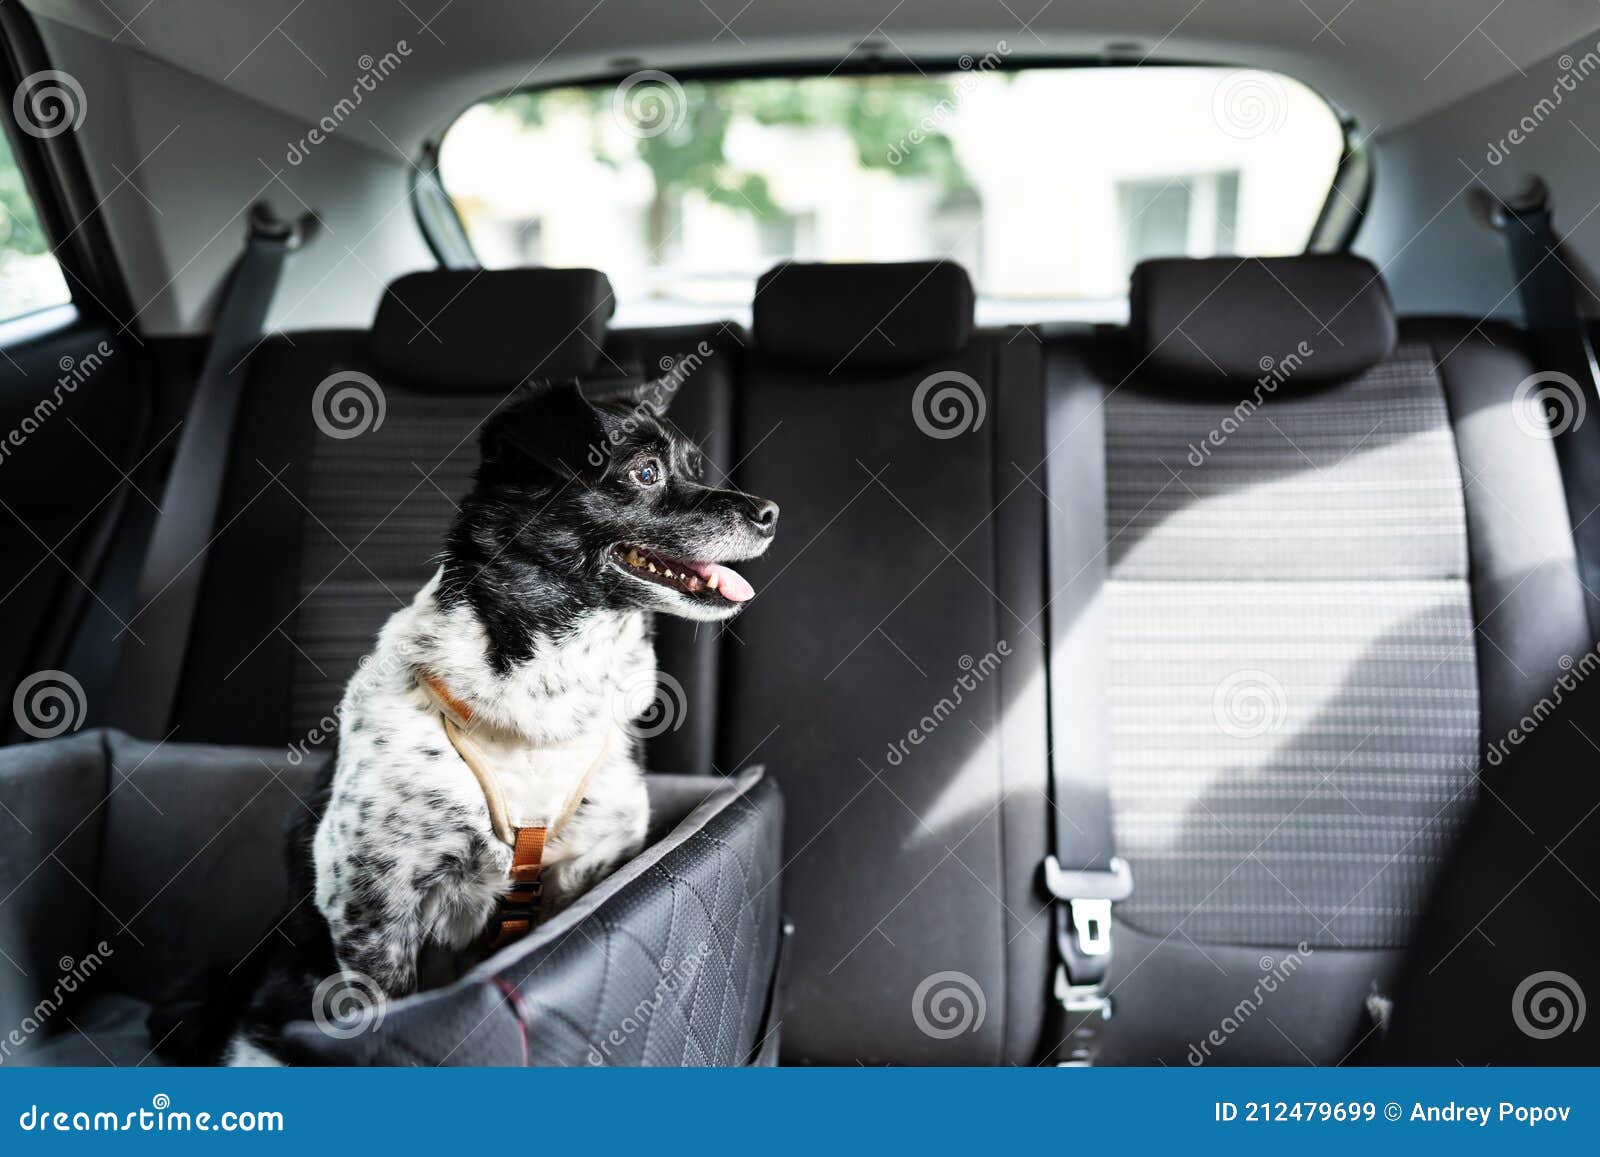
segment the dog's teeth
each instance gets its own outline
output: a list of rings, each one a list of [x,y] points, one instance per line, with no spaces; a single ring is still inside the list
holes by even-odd
[[[714,590],[718,589],[719,580],[720,576],[714,572],[706,581],[707,588]]]
[[[675,577],[673,571],[669,568],[665,568],[664,572],[666,577],[670,579]]]
[[[630,548],[625,560],[630,566],[637,568],[643,565],[643,559],[636,548]]]
[[[653,562],[647,563],[648,569],[651,573],[659,573],[656,566]]]

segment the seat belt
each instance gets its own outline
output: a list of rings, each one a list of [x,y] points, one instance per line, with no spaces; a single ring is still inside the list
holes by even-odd
[[[1581,286],[1561,253],[1561,242],[1554,231],[1548,187],[1536,178],[1515,202],[1494,201],[1490,220],[1504,237],[1522,305],[1525,323],[1542,380],[1576,392],[1575,405],[1583,407],[1551,430],[1566,497],[1591,634],[1600,640],[1600,512],[1600,391],[1600,366],[1576,298]]]
[[[172,716],[231,449],[245,371],[242,364],[261,337],[286,259],[312,235],[315,218],[311,214],[292,224],[278,219],[260,202],[250,212],[248,241],[227,282],[150,538],[129,624],[131,629],[120,650],[108,720],[112,725],[152,739],[164,733]]]
[[[1058,960],[1053,991],[1064,1012],[1066,1033],[1058,1054],[1067,1064],[1092,1064],[1102,1026],[1114,1010],[1105,986],[1112,952],[1112,904],[1129,896],[1133,885],[1127,863],[1115,855],[1110,794],[1105,584],[1107,575],[1105,426],[1102,391],[1077,351],[1057,347],[1047,355],[1044,397],[1047,550],[1049,727],[1053,852],[1043,863],[1044,886],[1054,899],[1053,924]]]

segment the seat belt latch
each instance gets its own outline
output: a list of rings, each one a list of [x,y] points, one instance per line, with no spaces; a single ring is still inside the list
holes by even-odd
[[[1111,903],[1127,898],[1132,892],[1131,872],[1126,861],[1118,857],[1111,857],[1109,870],[1068,870],[1063,868],[1053,853],[1044,860],[1045,887],[1053,897],[1068,904],[1077,948],[1084,957],[1106,956],[1111,950]]]

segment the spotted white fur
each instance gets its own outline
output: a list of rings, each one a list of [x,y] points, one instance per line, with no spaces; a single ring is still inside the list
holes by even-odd
[[[496,769],[514,819],[527,824],[554,820],[609,737],[610,748],[583,793],[583,805],[544,852],[543,911],[556,910],[641,848],[647,824],[646,795],[633,741],[620,714],[622,682],[654,677],[655,662],[642,612],[596,611],[565,639],[540,641],[533,658],[500,677],[488,666],[484,633],[468,605],[439,609],[437,573],[410,605],[392,616],[346,690],[341,707],[341,741],[330,801],[313,841],[317,908],[329,925],[341,967],[371,977],[391,997],[414,990],[418,957],[426,944],[464,950],[479,939],[507,883],[512,851],[493,834],[483,790],[447,738],[438,706],[421,684],[420,671],[438,672],[451,694],[474,709],[471,737]]]

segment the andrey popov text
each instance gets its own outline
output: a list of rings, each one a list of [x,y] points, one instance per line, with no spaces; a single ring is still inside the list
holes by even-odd
[[[1239,1102],[1218,1101],[1214,1103],[1214,1120],[1224,1123],[1365,1123],[1381,1119],[1392,1123],[1445,1124],[1484,1127],[1491,1124],[1511,1124],[1529,1126],[1566,1123],[1571,1120],[1572,1108],[1568,1105],[1531,1105],[1505,1101],[1492,1104],[1470,1104],[1451,1102],[1436,1104],[1412,1103],[1408,1106],[1392,1101],[1381,1105],[1372,1101],[1273,1101]]]

